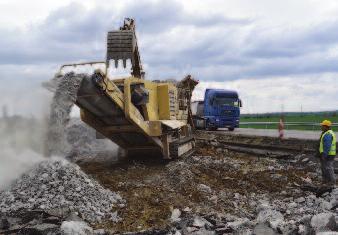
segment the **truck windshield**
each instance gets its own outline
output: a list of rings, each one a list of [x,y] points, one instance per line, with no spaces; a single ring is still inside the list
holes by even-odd
[[[219,97],[214,99],[214,103],[212,104],[217,105],[224,105],[238,107],[239,105],[238,99],[228,98],[221,98]]]

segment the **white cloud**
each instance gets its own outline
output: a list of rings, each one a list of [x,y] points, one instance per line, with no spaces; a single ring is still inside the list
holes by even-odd
[[[290,0],[279,1],[263,0],[210,0],[206,1],[202,0],[194,0],[194,4],[191,4],[191,1],[183,1],[186,10],[198,15],[222,13],[232,17],[245,17],[257,19],[262,24],[269,27],[273,26],[277,27],[285,25],[291,26],[293,25],[302,26],[311,24],[315,22],[326,20],[332,17],[336,18],[336,15],[338,7],[338,2],[335,0],[296,0],[298,1]]]
[[[13,113],[41,113],[42,108],[33,110],[29,106],[30,100],[40,100],[43,92],[36,90],[42,80],[49,79],[62,63],[98,60],[104,60],[106,31],[118,27],[124,16],[136,17],[137,23],[137,32],[142,60],[149,79],[183,78],[185,74],[190,73],[204,84],[199,86],[233,87],[240,90],[245,105],[243,112],[256,112],[279,111],[282,103],[287,111],[297,111],[302,103],[304,110],[312,110],[335,109],[335,105],[325,103],[326,95],[336,97],[329,88],[319,92],[320,81],[328,81],[332,87],[337,87],[338,80],[333,77],[338,73],[338,32],[338,3],[334,0],[301,0],[297,1],[245,0],[209,0],[180,1],[138,0],[115,1],[73,0],[47,1],[1,0],[0,5],[0,32],[2,36],[0,40],[0,78],[2,82],[0,86],[0,105],[7,104]],[[115,75],[121,75],[124,71],[115,71]],[[318,100],[324,101],[319,105]]]
[[[206,88],[228,89],[237,90],[243,103],[242,113],[282,112],[282,105],[285,111],[289,111],[300,112],[301,110],[306,111],[318,111],[337,110],[338,98],[338,74],[325,74],[321,76],[282,77],[278,77],[262,79],[242,79],[234,81],[224,82],[200,82],[193,94],[193,100],[202,100],[204,97],[204,93]]]
[[[48,115],[49,111],[49,105],[51,100],[52,94],[44,88],[43,88],[41,84],[43,80],[51,79],[55,72],[56,68],[46,66],[20,65],[2,65],[0,68],[1,73],[0,82],[0,107],[6,106],[10,115],[20,115],[33,116],[42,118]]]

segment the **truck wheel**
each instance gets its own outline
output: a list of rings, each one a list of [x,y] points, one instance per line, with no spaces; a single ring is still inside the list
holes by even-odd
[[[231,127],[227,129],[230,131],[234,131],[235,128]]]
[[[207,119],[205,122],[205,128],[203,129],[208,130],[209,130],[209,121]]]

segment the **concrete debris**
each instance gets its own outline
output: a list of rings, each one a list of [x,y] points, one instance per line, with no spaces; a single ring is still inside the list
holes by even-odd
[[[265,200],[259,200],[260,204],[256,207],[256,210],[258,213],[265,210],[271,209],[271,207],[269,203],[269,201]]]
[[[305,159],[300,160],[305,163],[310,161],[310,159],[308,158],[303,158]]]
[[[295,199],[295,202],[298,203],[304,203],[305,202],[305,198],[303,197],[302,197]]]
[[[88,224],[82,221],[64,221],[61,225],[61,231],[62,231],[64,235],[91,235],[93,234],[93,230],[92,228],[88,226]]]
[[[25,174],[13,184],[8,191],[0,192],[0,210],[4,213],[10,213],[22,210],[47,210],[63,208],[68,208],[72,211],[80,214],[84,220],[92,223],[101,221],[108,218],[113,221],[118,221],[119,217],[112,210],[112,206],[124,201],[119,195],[104,188],[94,180],[88,177],[78,166],[63,159],[53,159],[47,161],[41,162],[36,168]]]
[[[260,234],[268,235],[276,235],[279,233],[276,233],[273,229],[269,227],[270,226],[264,223],[260,223],[256,225],[253,230],[253,235],[262,235]]]
[[[261,210],[257,216],[256,220],[257,220],[258,223],[267,223],[269,224],[271,228],[275,229],[281,224],[284,222],[284,217],[279,211],[268,209],[264,210]]]
[[[96,235],[107,235],[108,233],[103,229],[97,229],[93,231],[93,234]]]
[[[171,221],[173,222],[177,222],[181,220],[180,219],[179,217],[181,216],[181,211],[178,209],[173,209],[171,217]]]
[[[202,227],[209,226],[209,227],[213,225],[205,219],[201,217],[197,217],[199,216],[195,217],[193,222],[192,226],[201,228]]]
[[[6,229],[0,229],[0,234],[25,234],[56,235],[67,235],[65,234],[74,235],[87,235],[98,234],[102,235],[106,235],[108,233],[103,229],[93,230],[88,224],[78,217],[77,216],[76,221],[66,220],[65,221],[65,217],[71,218],[73,213],[68,211],[62,216],[58,216],[52,215],[52,210],[50,210],[50,213],[40,210],[21,211],[11,213],[6,215],[9,225]]]
[[[282,200],[274,200],[267,208],[260,211],[256,219],[260,223],[266,223],[277,232],[277,231],[281,231],[285,234],[291,234],[296,231],[300,234],[309,234],[312,230],[319,231],[323,231],[318,228],[324,228],[335,231],[334,229],[335,223],[334,217],[330,211],[330,202],[334,196],[334,191],[327,196],[326,200],[323,198],[317,198],[315,195],[311,194],[305,197],[300,197],[295,199],[289,198]]]
[[[228,225],[232,230],[237,231],[246,226],[249,224],[249,219],[247,218],[241,218],[237,219],[237,220],[233,222],[229,222]]]
[[[199,191],[203,193],[211,194],[212,193],[212,189],[208,186],[203,184],[201,184],[197,185],[198,192]]]
[[[316,215],[312,217],[311,221],[311,225],[315,232],[328,231],[335,231],[335,229],[338,229],[337,224],[335,219],[335,215],[333,213],[327,212],[329,213],[321,213]]]

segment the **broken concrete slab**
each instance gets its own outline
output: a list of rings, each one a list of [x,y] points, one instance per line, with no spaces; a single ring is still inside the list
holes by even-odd
[[[316,232],[327,231],[335,231],[337,228],[337,226],[334,213],[327,212],[325,213],[321,213],[313,216],[311,220],[311,226]]]

